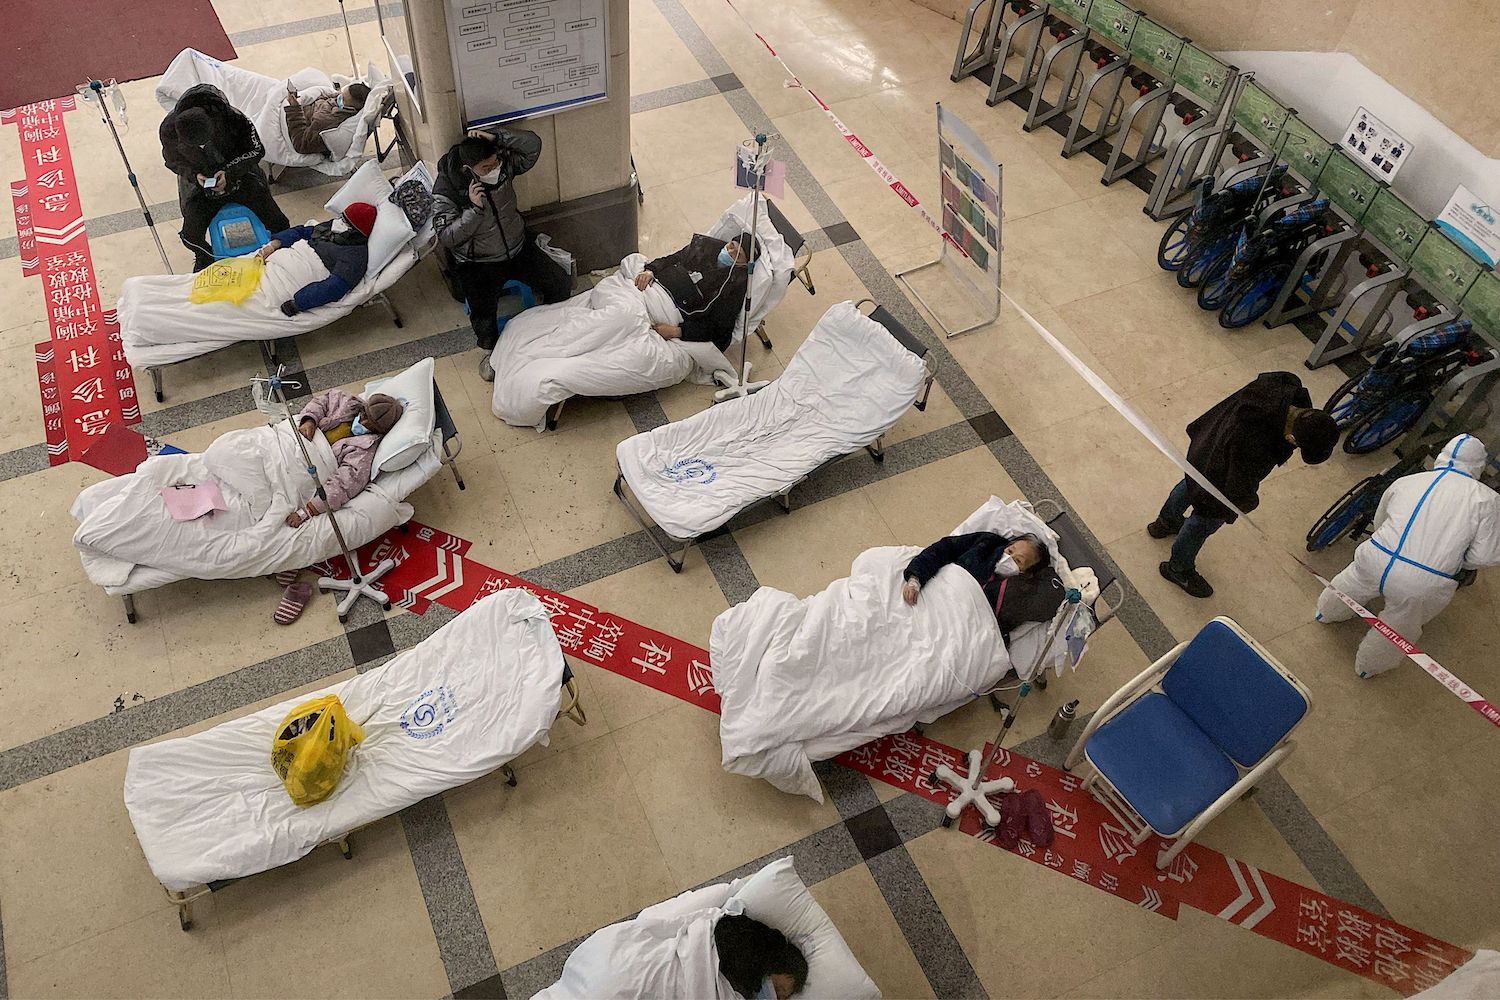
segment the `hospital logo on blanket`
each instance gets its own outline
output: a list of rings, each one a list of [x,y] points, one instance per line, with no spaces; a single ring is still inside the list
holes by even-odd
[[[440,735],[456,716],[457,708],[456,699],[451,689],[444,684],[425,691],[403,711],[400,721],[401,729],[410,737],[417,740],[427,740]]]
[[[707,484],[715,481],[717,473],[713,466],[706,461],[698,458],[688,458],[677,461],[665,469],[663,474],[677,484]]]

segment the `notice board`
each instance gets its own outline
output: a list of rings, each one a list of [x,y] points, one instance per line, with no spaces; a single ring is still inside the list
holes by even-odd
[[[448,30],[458,92],[467,128],[552,113],[607,98],[609,57],[608,0],[486,0],[482,2],[447,1]]]

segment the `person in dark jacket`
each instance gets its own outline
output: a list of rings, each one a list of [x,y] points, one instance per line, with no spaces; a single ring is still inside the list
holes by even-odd
[[[910,561],[904,572],[903,598],[908,605],[916,605],[922,588],[944,567],[951,564],[959,566],[979,583],[1007,644],[1013,630],[1028,622],[1050,622],[1065,598],[1065,587],[1051,564],[1050,550],[1036,536],[1028,534],[1007,538],[993,532],[981,531],[943,538],[930,545]]]
[[[506,280],[517,280],[529,286],[543,303],[561,302],[571,294],[573,277],[544,253],[527,230],[517,205],[512,179],[529,171],[538,161],[542,148],[541,138],[528,130],[500,128],[495,136],[473,132],[440,158],[434,189],[434,224],[438,240],[452,257],[454,277],[467,305],[477,347],[485,352],[479,368],[487,382],[495,377],[488,358],[498,339],[497,310]]]
[[[284,230],[290,224],[272,196],[268,181],[258,168],[265,151],[251,120],[230,105],[222,91],[209,84],[199,84],[187,90],[161,123],[159,134],[165,166],[177,175],[182,221],[180,238],[195,255],[195,272],[213,263],[213,254],[206,237],[210,221],[227,203],[239,203],[255,214],[270,231]]]
[[[306,240],[329,272],[328,277],[305,285],[280,307],[283,314],[289,317],[341,299],[363,279],[368,267],[368,237],[373,229],[377,214],[376,207],[367,203],[357,202],[349,205],[338,218],[321,224],[292,227],[279,232],[257,253],[265,260],[278,250]]]
[[[333,94],[312,99],[305,104],[300,102],[297,91],[289,85],[287,101],[284,110],[288,138],[296,153],[331,155],[321,132],[337,127],[362,110],[371,90],[365,83],[353,82],[340,88]]]
[[[696,342],[712,342],[721,352],[730,346],[736,322],[741,318],[749,271],[747,264],[755,247],[748,232],[729,242],[698,234],[681,250],[649,262],[635,281],[642,291],[658,281],[672,298],[683,318],[682,325],[654,324],[653,329],[664,338]]]
[[[1249,513],[1259,505],[1258,485],[1298,449],[1307,465],[1327,461],[1340,435],[1336,423],[1326,412],[1312,407],[1311,397],[1297,376],[1288,372],[1264,372],[1188,425],[1188,462],[1242,512]],[[1148,535],[1159,540],[1176,534],[1170,558],[1158,566],[1162,576],[1196,598],[1208,598],[1214,588],[1196,571],[1196,558],[1208,537],[1238,516],[1190,477],[1185,477],[1170,494],[1154,522],[1147,526]]]

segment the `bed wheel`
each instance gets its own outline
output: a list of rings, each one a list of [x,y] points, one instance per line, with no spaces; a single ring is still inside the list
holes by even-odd
[[[382,605],[382,610],[388,612],[392,610],[393,604],[388,598]]]
[[[191,931],[193,926],[193,922],[186,906],[180,906],[178,909],[179,922],[181,929],[185,932]]]
[[[162,390],[159,389],[154,391],[155,400],[159,403],[164,401],[164,394]]]
[[[683,563],[672,559],[668,558],[669,565],[674,573],[681,574],[683,567]]]
[[[883,463],[885,459],[885,456],[883,452],[872,453],[872,459],[878,463]]]
[[[1010,710],[1008,704],[999,698],[995,692],[990,692],[989,699],[993,710],[1002,714],[1007,714]]]
[[[337,842],[343,858],[347,860],[352,860],[352,845],[347,837]]]
[[[1048,680],[1045,672],[1039,672],[1033,682],[1034,686],[1039,690],[1046,691],[1048,684]]]
[[[941,822],[941,826],[944,828],[950,828],[953,823],[953,818],[949,816],[945,812],[942,817]]]
[[[399,329],[404,328],[404,322],[398,315],[393,320],[394,326]]]
[[[516,787],[518,783],[517,777],[513,769],[508,765],[503,766],[503,774],[505,775],[507,787]]]
[[[126,617],[127,619],[127,623],[132,625],[137,623],[137,615],[133,612],[129,612]]]

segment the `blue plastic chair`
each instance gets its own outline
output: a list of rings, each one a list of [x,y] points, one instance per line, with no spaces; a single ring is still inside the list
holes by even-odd
[[[1252,789],[1263,776],[1276,768],[1296,747],[1290,737],[1312,708],[1308,690],[1230,618],[1217,617],[1109,698],[1094,715],[1066,761],[1070,771],[1083,759],[1088,765],[1084,785],[1128,829],[1137,847],[1153,833],[1173,841],[1160,851],[1155,865],[1164,869],[1213,818]]]
[[[270,235],[262,221],[248,207],[231,201],[218,211],[209,224],[208,233],[211,251],[216,259],[232,258],[255,252],[270,241]]]

